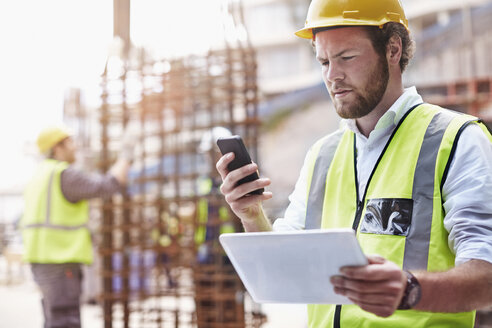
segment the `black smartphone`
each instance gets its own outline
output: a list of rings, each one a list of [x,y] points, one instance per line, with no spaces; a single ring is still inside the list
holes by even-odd
[[[250,156],[240,136],[234,135],[235,136],[219,138],[218,137],[217,144],[222,154],[224,155],[230,152],[234,152],[235,156],[234,160],[228,164],[228,170],[231,171],[239,168],[245,165],[252,163]],[[260,178],[257,172],[251,174],[238,181],[238,185],[249,182],[250,182]],[[260,195],[264,192],[264,188],[260,188],[248,194]]]

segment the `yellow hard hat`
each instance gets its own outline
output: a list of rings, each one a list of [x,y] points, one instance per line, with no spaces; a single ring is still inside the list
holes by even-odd
[[[67,127],[63,125],[57,125],[55,126],[51,126],[44,129],[38,135],[36,143],[41,153],[45,153],[49,150],[54,146],[64,139],[73,135],[72,131]]]
[[[363,0],[312,0],[310,5],[305,23],[305,27],[294,33],[301,38],[309,39],[313,38],[312,28],[316,28],[336,26],[382,26],[389,22],[394,22],[402,24],[408,29],[408,23],[400,1],[398,0],[379,0],[375,1]]]

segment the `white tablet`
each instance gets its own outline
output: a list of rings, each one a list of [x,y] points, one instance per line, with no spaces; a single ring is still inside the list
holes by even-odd
[[[295,303],[318,304],[351,304],[348,298],[334,293],[329,277],[339,274],[339,269],[343,266],[367,265],[368,261],[360,248],[353,229],[323,229],[321,230],[311,230],[279,232],[231,233],[221,235],[219,239],[240,278],[255,302],[260,303]]]

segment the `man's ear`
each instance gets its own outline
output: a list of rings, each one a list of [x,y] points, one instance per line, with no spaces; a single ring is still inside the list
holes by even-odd
[[[58,155],[60,151],[60,143],[57,144],[51,148],[50,152],[51,156],[51,158],[55,158],[59,156]]]
[[[402,55],[402,43],[401,38],[397,35],[393,35],[389,40],[387,45],[386,54],[387,59],[390,64],[399,65],[400,60]]]

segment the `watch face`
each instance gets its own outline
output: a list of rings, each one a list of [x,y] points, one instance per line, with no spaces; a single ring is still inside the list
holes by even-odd
[[[398,309],[403,310],[410,309],[416,305],[420,301],[421,295],[421,287],[417,279],[409,272],[405,271],[407,275],[407,284],[404,295],[398,308]]]
[[[417,279],[412,275],[409,277],[407,289],[408,294],[407,295],[407,301],[408,305],[410,308],[414,306],[420,301],[421,295],[421,287]]]
[[[407,302],[408,301],[408,306],[412,307],[416,305],[420,299],[420,286],[416,285],[412,285],[409,291]]]

